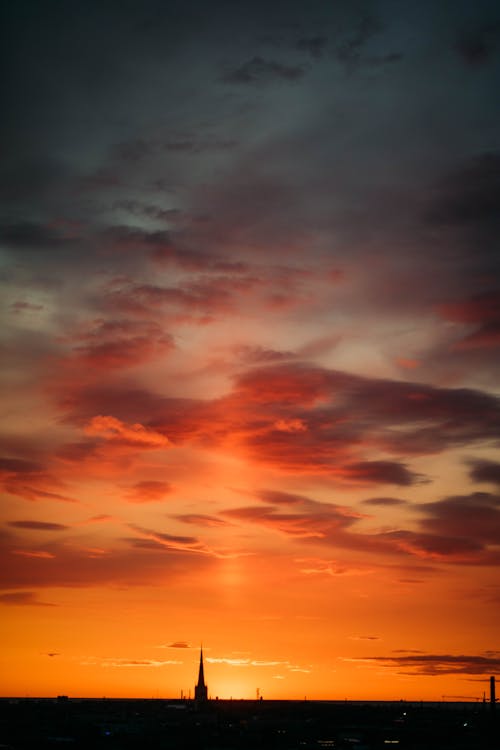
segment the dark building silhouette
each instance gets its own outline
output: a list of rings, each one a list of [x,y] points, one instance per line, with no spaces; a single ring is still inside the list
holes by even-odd
[[[205,683],[204,676],[203,654],[202,647],[200,650],[200,657],[198,678],[198,682],[195,688],[195,700],[199,702],[204,702],[208,700],[208,692],[207,687]]]

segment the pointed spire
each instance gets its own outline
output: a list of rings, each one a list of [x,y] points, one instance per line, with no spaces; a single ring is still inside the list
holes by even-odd
[[[204,676],[203,652],[202,647],[201,646],[200,649],[200,657],[199,668],[198,683],[198,687],[205,687]]]
[[[198,678],[198,682],[195,688],[195,700],[200,701],[206,701],[208,698],[208,692],[207,687],[205,683],[204,676],[203,651],[201,645],[200,650],[200,657]]]

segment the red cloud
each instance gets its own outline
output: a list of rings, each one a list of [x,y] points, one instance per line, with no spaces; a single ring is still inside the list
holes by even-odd
[[[104,307],[109,310],[124,312],[151,318],[151,311],[182,311],[202,313],[208,315],[230,312],[234,310],[242,295],[260,284],[258,278],[239,276],[202,277],[174,287],[166,287],[149,284],[137,284],[120,280],[114,281],[104,297]]]
[[[95,550],[67,543],[54,542],[44,546],[44,550],[22,549],[16,539],[6,538],[0,548],[0,589],[29,589],[44,587],[82,587],[100,585],[120,585],[129,586],[163,584],[168,580],[189,575],[194,572],[208,571],[216,558],[209,554],[194,554],[189,542],[181,540],[154,544],[151,539],[133,539],[97,554]],[[149,546],[135,544],[135,541],[151,542]],[[36,552],[48,554],[33,556]]]
[[[87,421],[87,434],[126,444],[158,446],[191,444],[205,448],[228,450],[256,463],[265,463],[284,473],[320,474],[337,482],[408,485],[423,481],[407,464],[389,457],[436,453],[454,446],[469,445],[475,442],[500,438],[500,400],[491,395],[474,390],[437,388],[421,384],[363,377],[290,361],[285,364],[254,368],[237,377],[232,393],[215,400],[169,398],[141,389],[132,389],[122,380],[111,380],[98,386],[66,385],[61,404],[70,422]],[[374,450],[382,457],[375,461],[366,459]]]
[[[1,458],[0,463],[0,484],[6,493],[32,501],[47,499],[68,502],[77,502],[72,498],[54,490],[64,489],[65,485],[58,477],[46,470],[42,464],[17,458]]]
[[[161,266],[169,265],[176,266],[186,271],[197,272],[237,272],[242,273],[247,270],[246,264],[238,261],[229,261],[222,256],[194,250],[179,246],[172,233],[162,230],[149,232],[145,230],[123,225],[108,228],[103,234],[104,241],[108,241],[114,248],[120,251],[129,251],[135,253],[140,249]],[[145,206],[136,202],[126,201],[117,207],[127,209],[133,213],[155,218],[159,218],[157,209],[152,212],[147,210]],[[173,215],[171,209],[168,215],[170,221]]]
[[[492,290],[475,296],[468,299],[456,302],[442,303],[438,308],[441,313],[446,319],[459,322],[470,323],[482,323],[500,320],[500,290]]]
[[[341,506],[318,502],[301,496],[271,491],[259,492],[259,497],[274,506],[253,506],[223,511],[221,515],[237,521],[250,522],[291,537],[302,538],[312,543],[361,551],[365,554],[372,552],[388,555],[409,555],[422,559],[457,564],[494,565],[500,563],[500,554],[496,545],[500,544],[499,527],[500,501],[493,497],[482,498],[483,505],[494,511],[482,513],[478,502],[478,519],[472,520],[468,533],[466,524],[473,513],[474,497],[446,499],[438,502],[419,505],[417,509],[427,515],[420,522],[420,530],[412,531],[403,529],[387,532],[381,532],[376,530],[359,533],[353,527],[357,520],[363,516]],[[283,512],[282,508],[287,505],[293,505],[294,513]],[[462,505],[468,508],[463,514]]]
[[[166,482],[151,480],[144,480],[137,483],[128,489],[127,498],[130,502],[138,503],[157,502],[163,500],[166,495],[171,492],[172,488],[170,484]]]
[[[0,593],[0,603],[2,604],[16,606],[55,606],[57,605],[47,602],[38,601],[36,592],[30,591],[16,591],[14,592]],[[52,656],[53,654],[48,654]]]
[[[283,513],[280,508],[283,501],[278,498],[278,507],[264,506],[253,506],[223,511],[222,516],[252,522],[293,537],[325,539],[332,540],[339,530],[348,528],[362,516],[344,508],[331,504],[320,503],[306,498],[301,498],[303,507],[294,513]],[[267,496],[272,498],[273,494]]]
[[[488,545],[500,545],[500,496],[487,493],[474,493],[470,495],[448,497],[441,501],[421,504],[418,507],[419,512],[425,513],[426,517],[421,522],[422,529],[429,533],[460,538],[467,541],[472,540],[477,544]]]
[[[153,549],[158,548],[164,548],[168,550],[181,550],[185,552],[206,555],[216,557],[223,557],[225,554],[221,554],[207,546],[196,537],[176,535],[144,528],[132,525],[131,528],[135,531],[140,534],[139,538],[128,540],[133,544],[139,547],[149,548]]]
[[[435,676],[450,674],[487,675],[500,671],[500,660],[498,652],[479,655],[420,654],[415,654],[410,651],[406,655],[390,656],[369,656],[361,657],[361,661],[370,661],[378,665],[392,668],[397,667],[403,674],[419,674]]]
[[[9,522],[9,526],[16,528],[43,531],[61,531],[70,528],[66,525],[50,522],[46,522],[31,520],[20,520]]]
[[[472,539],[445,534],[441,535],[429,533],[421,533],[409,531],[397,531],[384,534],[383,538],[394,543],[397,548],[412,555],[420,558],[438,561],[471,564],[477,563],[492,564],[493,560],[490,555],[485,555],[483,545]],[[497,556],[497,561],[500,560],[500,556]]]
[[[320,368],[296,364],[251,370],[240,377],[237,382],[236,392],[238,397],[250,402],[256,402],[262,404],[280,404],[293,403],[301,406],[310,405],[332,396],[335,389],[334,379],[336,375]],[[349,376],[339,377],[342,381],[348,380]]]
[[[164,448],[170,444],[169,439],[164,435],[153,430],[149,429],[138,423],[132,424],[127,424],[112,416],[104,416],[100,415],[92,418],[85,428],[85,432],[92,436],[98,436],[108,440],[115,440],[130,445],[146,448]]]
[[[67,364],[82,365],[105,370],[112,368],[122,368],[141,364],[172,349],[174,345],[172,337],[164,332],[162,328],[157,323],[133,320],[97,320],[88,330],[77,332],[73,335],[71,340],[84,342],[75,345],[72,353],[66,361]]]
[[[500,291],[496,289],[465,300],[457,302],[443,303],[438,308],[439,312],[445,319],[477,326],[474,330],[455,343],[453,349],[457,350],[488,349],[500,346]]]
[[[473,462],[470,474],[471,479],[477,482],[488,482],[500,485],[500,463],[482,460],[484,461],[479,461]]]
[[[342,475],[356,482],[377,483],[387,483],[405,486],[411,485],[418,481],[418,475],[408,470],[404,464],[391,461],[366,461],[351,464],[341,467],[340,472]]]
[[[232,526],[229,522],[215,516],[211,516],[202,514],[182,514],[174,516],[176,519],[188,524],[209,527],[223,527]]]

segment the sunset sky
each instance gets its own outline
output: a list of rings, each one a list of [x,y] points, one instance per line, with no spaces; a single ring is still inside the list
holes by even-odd
[[[441,700],[443,695],[482,698],[490,675],[500,676],[500,206],[500,16],[497,2],[482,0],[252,0],[10,0],[1,5],[2,96],[0,180],[1,380],[0,457],[1,517],[1,695],[177,697],[193,693],[202,642],[206,679],[211,697],[266,698]]]

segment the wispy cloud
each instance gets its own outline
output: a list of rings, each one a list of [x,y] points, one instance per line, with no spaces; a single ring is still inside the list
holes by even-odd
[[[221,79],[224,83],[249,85],[254,84],[267,84],[278,81],[293,82],[301,78],[304,74],[305,70],[302,66],[285,64],[274,60],[267,60],[259,56],[255,56],[238,66],[225,72]]]
[[[37,592],[29,591],[16,591],[10,592],[0,593],[0,603],[12,606],[33,606],[52,607],[57,606],[53,603],[41,601],[37,598]]]
[[[359,661],[393,669],[405,674],[420,674],[432,676],[437,676],[454,674],[471,675],[488,675],[500,669],[500,652],[492,654],[465,655],[408,653],[404,655],[390,656],[364,656]]]
[[[137,659],[135,659],[106,657],[101,659],[95,658],[90,658],[82,663],[87,666],[96,665],[105,668],[159,668],[167,666],[184,664],[182,661],[174,660]]]
[[[64,531],[71,527],[67,525],[53,522],[48,522],[32,520],[20,520],[8,522],[8,525],[14,528],[41,531]]]

